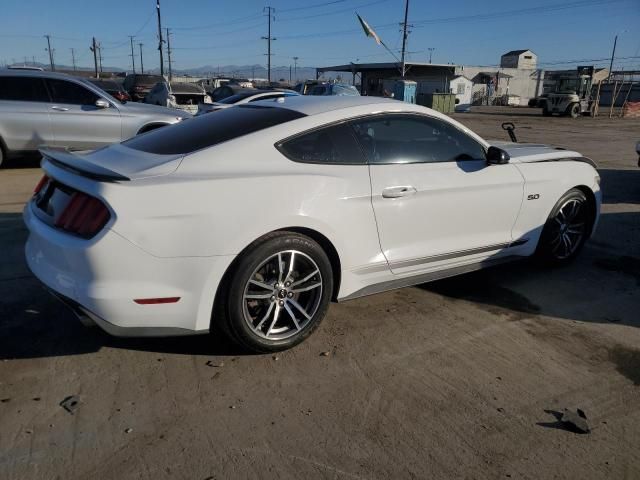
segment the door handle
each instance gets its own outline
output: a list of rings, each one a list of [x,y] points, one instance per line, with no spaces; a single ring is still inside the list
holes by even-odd
[[[382,198],[397,198],[412,195],[418,192],[414,186],[395,186],[393,187],[388,187],[383,189],[382,194]]]
[[[51,107],[52,110],[61,111],[67,111],[70,109],[66,107],[62,107],[54,105],[54,106]]]

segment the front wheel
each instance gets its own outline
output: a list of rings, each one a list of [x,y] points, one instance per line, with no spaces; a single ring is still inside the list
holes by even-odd
[[[536,252],[537,256],[548,263],[561,265],[571,262],[579,253],[587,239],[593,222],[593,216],[586,195],[580,189],[571,189],[561,197],[554,207],[544,226]]]
[[[572,119],[573,118],[577,118],[580,116],[581,112],[580,105],[577,103],[575,103],[570,106],[569,113]]]
[[[214,320],[242,347],[258,352],[274,352],[290,348],[306,339],[318,326],[326,313],[333,292],[333,278],[331,264],[324,250],[311,238],[293,232],[275,232],[254,243],[240,258],[220,299],[224,307],[218,310],[219,318]]]

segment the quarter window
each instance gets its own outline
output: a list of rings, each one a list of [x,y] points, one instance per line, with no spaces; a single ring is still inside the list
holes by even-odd
[[[0,77],[0,100],[22,101],[39,102],[49,102],[49,98],[43,80],[39,78],[14,76]]]
[[[441,120],[423,116],[387,115],[353,122],[353,127],[370,164],[451,162],[486,158],[482,145],[463,132]]]
[[[82,86],[75,83],[64,80],[49,79],[47,81],[51,92],[53,103],[59,103],[81,105],[93,105],[99,97],[96,94]]]
[[[365,160],[350,127],[345,124],[340,124],[315,130],[279,144],[276,147],[286,156],[293,161],[305,163],[332,164],[366,164]]]

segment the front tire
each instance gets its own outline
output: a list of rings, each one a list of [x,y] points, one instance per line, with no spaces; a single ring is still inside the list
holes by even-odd
[[[569,114],[573,119],[577,118],[581,115],[581,111],[579,103],[575,103],[570,106],[569,110]]]
[[[549,264],[556,265],[568,264],[576,258],[589,236],[593,222],[593,214],[586,195],[581,190],[574,188],[565,193],[558,201],[551,212],[543,228],[536,252],[537,257]]]
[[[214,315],[214,321],[226,331],[228,335],[242,347],[257,352],[274,352],[291,348],[306,339],[319,325],[326,313],[333,291],[333,277],[331,264],[328,257],[319,244],[306,236],[291,232],[274,232],[251,245],[239,259],[219,300],[223,306]]]

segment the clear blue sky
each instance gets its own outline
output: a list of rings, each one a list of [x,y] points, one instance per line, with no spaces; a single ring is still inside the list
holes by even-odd
[[[299,65],[312,67],[353,62],[390,61],[392,57],[361,31],[354,12],[358,11],[392,49],[401,47],[400,23],[403,16],[404,0],[269,0],[161,0],[163,27],[171,27],[174,65],[176,69],[202,66],[266,64],[265,50],[266,22],[263,9],[267,4],[276,8],[272,33],[277,39],[273,44],[273,65],[289,66],[294,55],[300,57]],[[619,33],[616,68],[640,69],[640,53],[640,0],[535,0],[527,1],[499,0],[487,1],[459,0],[451,2],[424,0],[411,0],[409,22],[412,26],[408,44],[409,60],[427,61],[429,48],[433,48],[433,62],[475,65],[492,65],[498,63],[501,54],[512,49],[531,49],[538,54],[541,68],[560,68],[576,64],[553,63],[575,60],[609,66],[607,61],[591,62],[586,60],[609,58],[614,36]],[[44,34],[51,34],[56,63],[71,65],[71,48],[75,48],[78,65],[92,66],[92,55],[88,48],[93,35],[103,44],[104,66],[131,67],[129,35],[136,35],[136,43],[143,42],[145,68],[158,67],[155,7],[155,0],[3,0],[0,36],[0,63],[35,59],[40,62],[48,62]]]

